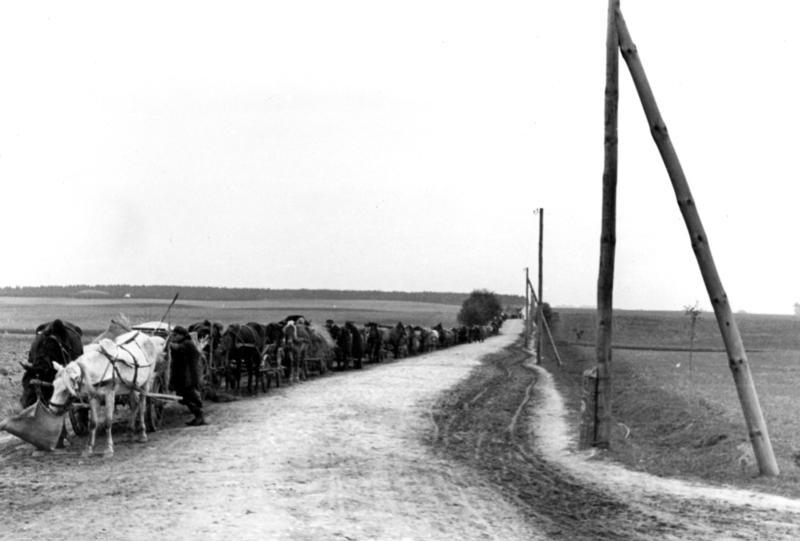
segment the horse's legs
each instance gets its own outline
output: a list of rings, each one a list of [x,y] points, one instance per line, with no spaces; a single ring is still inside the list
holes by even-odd
[[[225,370],[226,390],[233,391],[235,388],[236,360],[228,358],[226,362]]]
[[[241,376],[241,372],[240,361],[237,359],[233,359],[229,361],[228,380],[228,386],[230,390],[235,391],[239,390]]]
[[[96,439],[96,434],[99,421],[99,404],[98,399],[93,397],[89,399],[89,407],[90,411],[89,420],[89,436],[87,440],[86,446],[83,452],[83,456],[89,456],[92,454]]]
[[[104,456],[111,456],[114,452],[114,448],[112,436],[113,418],[115,406],[115,393],[113,389],[107,393],[105,397],[106,429],[107,439],[106,448],[104,452]]]
[[[261,369],[262,365],[261,360],[261,356],[257,349],[251,354],[251,370],[254,388],[254,394],[258,394],[259,390],[259,385],[264,385],[261,379]]]
[[[67,434],[66,423],[65,420],[62,424],[61,430],[56,444],[56,449],[62,449],[69,446],[69,441],[67,438]]]
[[[253,385],[255,382],[256,386],[255,392],[257,393],[257,380],[256,365],[255,361],[252,357],[248,357],[246,361],[247,379],[247,391],[249,395],[253,394]]]
[[[298,372],[297,355],[295,349],[290,345],[286,351],[289,362],[289,383],[293,383],[297,381],[298,377]]]
[[[131,414],[128,423],[129,427],[128,427],[130,435],[133,436],[136,431],[136,420],[138,416],[139,408],[139,401],[137,393],[131,391],[128,396],[128,401]]]
[[[305,355],[305,349],[303,348],[299,354],[299,367],[302,379],[304,381],[308,380],[308,370],[307,363]]]
[[[147,408],[147,399],[146,395],[142,394],[140,399],[139,422],[139,435],[136,441],[139,442],[147,442],[147,432],[145,422],[145,416]]]
[[[141,443],[147,442],[146,428],[145,425],[146,401],[146,394],[132,391],[129,396],[132,410],[130,427],[132,434],[135,434],[134,441]]]

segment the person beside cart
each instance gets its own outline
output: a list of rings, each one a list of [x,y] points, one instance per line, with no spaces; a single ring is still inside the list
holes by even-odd
[[[170,334],[169,341],[171,360],[171,368],[170,377],[171,385],[175,392],[182,397],[179,403],[184,404],[195,417],[185,424],[191,426],[206,425],[200,391],[202,375],[202,360],[200,351],[187,330],[181,326],[175,326]]]

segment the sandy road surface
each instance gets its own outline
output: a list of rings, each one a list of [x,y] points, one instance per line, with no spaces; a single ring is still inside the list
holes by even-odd
[[[505,336],[424,356],[314,380],[253,399],[211,406],[209,427],[185,428],[177,418],[146,445],[118,442],[114,458],[79,458],[79,448],[60,455],[31,456],[31,446],[6,439],[0,446],[0,539],[221,539],[362,540],[709,539],[800,539],[800,501],[655,478],[605,463],[574,450],[574,432],[565,421],[563,407],[548,374],[531,365],[525,352],[515,348],[478,368],[480,357],[512,344],[520,328],[514,321],[507,323]]]
[[[422,435],[432,427],[429,405],[438,392],[466,376],[482,354],[500,349],[514,340],[513,334],[396,363],[315,380],[288,389],[272,390],[262,398],[218,405],[210,411],[211,426],[196,428],[173,428],[153,435],[147,445],[117,442],[115,457],[80,459],[77,448],[63,455],[31,456],[29,445],[21,444],[0,452],[0,491],[3,495],[1,538],[122,539],[144,538],[169,539],[462,539],[536,540],[538,535],[513,506],[476,472],[434,457],[422,443]]]

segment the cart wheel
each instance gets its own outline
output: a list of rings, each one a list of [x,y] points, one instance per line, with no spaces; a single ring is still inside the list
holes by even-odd
[[[73,407],[69,409],[69,418],[74,433],[78,436],[86,436],[89,432],[89,409],[84,407]]]
[[[164,402],[159,399],[150,398],[147,402],[147,408],[145,414],[145,421],[146,427],[149,432],[155,432],[161,427],[164,415]],[[154,393],[163,393],[164,391],[162,379],[159,375],[154,381],[151,391]]]

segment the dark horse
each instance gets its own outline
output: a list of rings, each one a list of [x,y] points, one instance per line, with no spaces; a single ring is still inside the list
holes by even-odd
[[[21,406],[25,408],[37,402],[37,389],[30,383],[34,378],[47,383],[52,383],[57,372],[54,362],[64,366],[83,354],[82,331],[78,326],[68,322],[58,319],[41,325],[36,328],[36,334],[29,351],[27,363],[20,363],[25,369],[22,380],[22,395],[20,399]],[[45,402],[49,401],[53,388],[49,386],[41,386],[41,392]]]
[[[395,359],[404,357],[408,355],[408,337],[406,328],[400,321],[388,331],[388,345],[391,349]]]
[[[367,336],[366,337],[366,354],[370,362],[379,362],[381,359],[383,344],[383,338],[379,327],[377,323],[370,322],[370,323],[365,324]]]
[[[450,347],[456,344],[456,334],[450,329],[445,329],[440,321],[433,329],[439,333],[439,346],[444,348],[445,347]]]
[[[344,328],[350,332],[351,338],[351,343],[350,354],[354,361],[355,367],[360,369],[363,365],[362,360],[364,354],[364,350],[361,332],[352,321],[346,321]]]
[[[218,377],[219,372],[213,364],[212,351],[220,342],[222,332],[224,327],[221,323],[208,320],[204,320],[190,324],[187,330],[191,333],[196,333],[198,341],[203,344],[201,352],[203,358],[202,360],[206,371],[210,377],[210,383],[215,386],[220,384]]]
[[[352,339],[349,330],[345,330],[340,326],[335,324],[333,320],[328,319],[324,325],[327,330],[335,345],[334,351],[337,368],[341,370],[347,366],[347,361],[352,345]]]
[[[228,386],[232,389],[238,389],[243,370],[247,372],[247,393],[253,393],[253,384],[258,382],[261,359],[261,354],[265,346],[266,327],[258,323],[250,322],[246,324],[230,324],[223,333],[218,344],[214,351],[215,366],[225,365],[227,369],[226,373]]]

